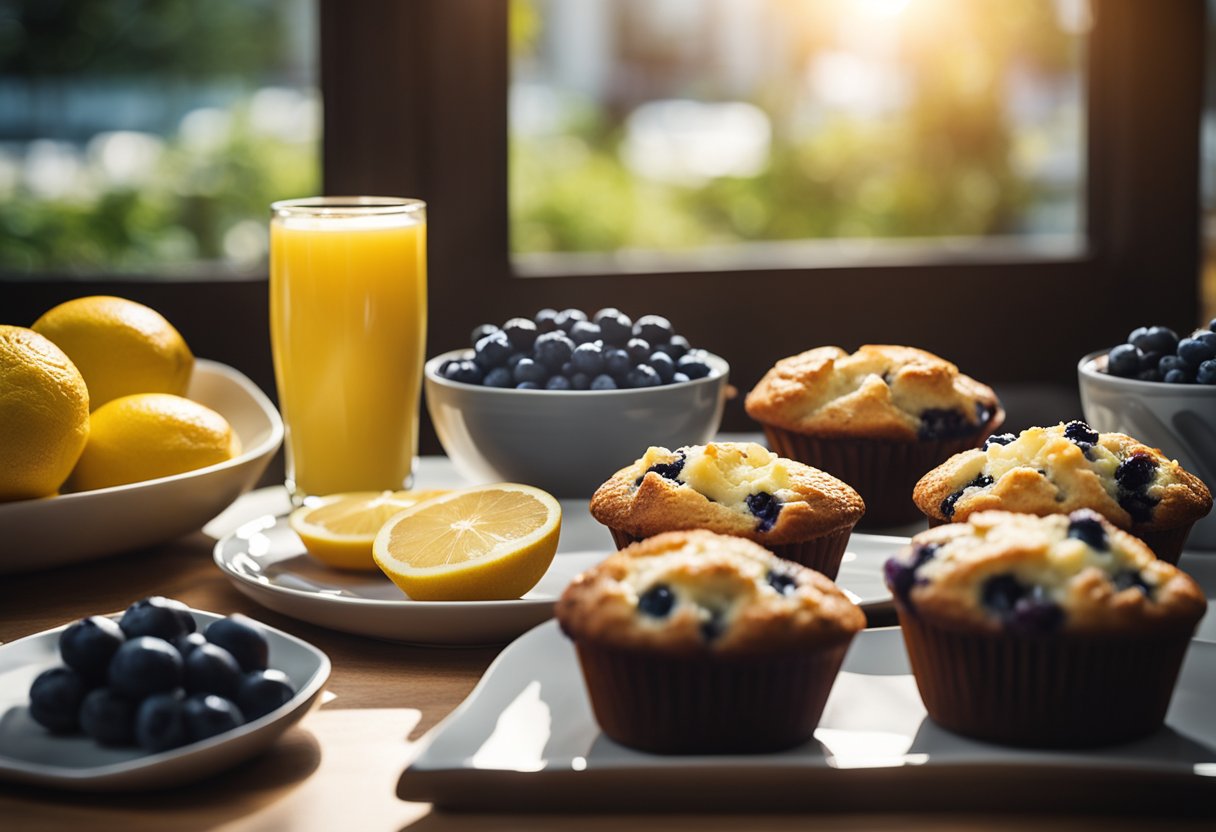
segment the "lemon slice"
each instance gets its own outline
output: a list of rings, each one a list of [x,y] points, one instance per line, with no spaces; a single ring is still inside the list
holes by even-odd
[[[313,505],[306,505],[294,511],[289,518],[290,527],[299,535],[310,555],[330,566],[341,569],[375,571],[376,564],[372,557],[372,545],[378,531],[391,517],[405,509],[431,498],[448,493],[445,489],[415,491],[351,492],[325,496]]]
[[[376,564],[409,597],[416,600],[494,600],[519,598],[536,584],[548,568],[557,549],[562,515],[558,501],[551,494],[527,485],[504,483],[456,491],[414,506],[393,517],[377,534],[372,551]]]

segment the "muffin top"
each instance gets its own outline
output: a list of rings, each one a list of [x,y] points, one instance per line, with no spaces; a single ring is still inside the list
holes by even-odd
[[[1166,529],[1186,525],[1207,514],[1212,505],[1212,496],[1204,483],[1158,451],[1120,433],[1099,433],[1082,421],[1074,421],[1047,428],[1033,427],[1016,436],[1007,433],[989,438],[983,448],[960,452],[924,476],[914,489],[914,500],[926,515],[941,520],[961,521],[978,511],[996,509],[1042,515],[1070,512],[1079,508],[1091,508],[1122,529]]]
[[[936,527],[914,537],[909,546],[884,565],[886,582],[905,610],[942,624],[1019,634],[1045,634],[1063,631],[1092,634],[1141,632],[1151,628],[1187,627],[1193,629],[1206,610],[1206,599],[1195,581],[1175,567],[1156,558],[1147,546],[1089,509],[1081,509],[1066,515],[1037,516],[996,511],[976,513],[965,522]]]
[[[992,389],[959,372],[955,365],[923,350],[903,346],[865,345],[851,355],[836,346],[819,347],[778,361],[747,396],[745,404],[748,414],[758,421],[789,430],[830,438],[862,438],[904,441],[949,439],[980,433],[999,411],[999,402]]]
[[[855,525],[866,509],[860,496],[847,484],[813,467],[777,456],[759,444],[724,442],[670,449],[651,446],[642,458],[617,472],[594,493],[590,506],[592,515],[602,523],[640,538],[667,531],[699,528],[748,538],[772,546],[807,540]]]
[[[576,578],[558,601],[555,614],[564,632],[575,641],[585,639],[603,645],[683,655],[706,654],[737,655],[827,646],[846,641],[865,624],[863,612],[822,574],[777,557],[762,547],[745,539],[697,530],[659,534],[623,549]]]

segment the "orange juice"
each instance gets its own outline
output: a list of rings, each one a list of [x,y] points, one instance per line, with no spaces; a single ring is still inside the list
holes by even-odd
[[[408,486],[416,453],[420,387],[426,328],[426,228],[423,202],[372,198],[319,198],[275,204],[270,233],[270,329],[279,402],[286,428],[288,486],[297,502],[308,496],[350,491],[393,490]]]

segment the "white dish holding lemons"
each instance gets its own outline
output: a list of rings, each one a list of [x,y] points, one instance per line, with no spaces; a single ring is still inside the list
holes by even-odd
[[[123,485],[42,498],[0,503],[0,574],[32,571],[83,561],[158,543],[198,529],[256,483],[283,439],[283,426],[275,407],[253,382],[236,370],[218,362],[196,359],[186,397],[215,411],[228,421],[240,441],[241,452],[231,459],[184,473]]]

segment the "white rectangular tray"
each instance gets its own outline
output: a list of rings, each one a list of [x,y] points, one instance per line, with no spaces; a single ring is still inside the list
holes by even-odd
[[[573,647],[552,620],[526,633],[502,652],[464,703],[424,739],[424,748],[400,779],[398,793],[405,800],[432,802],[446,809],[676,810],[915,807],[994,809],[1012,805],[1019,808],[1164,809],[1176,812],[1216,798],[1216,644],[1192,642],[1163,730],[1135,743],[1081,751],[1044,751],[1011,748],[968,740],[943,730],[926,718],[897,628],[864,631],[856,638],[828,702],[814,742],[783,753],[749,756],[658,756],[625,749],[600,734],[589,706]]]

